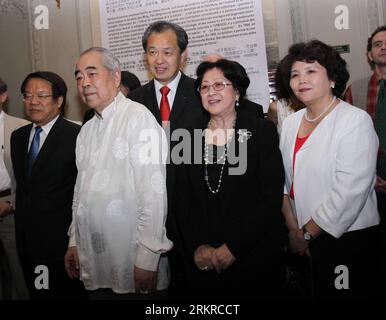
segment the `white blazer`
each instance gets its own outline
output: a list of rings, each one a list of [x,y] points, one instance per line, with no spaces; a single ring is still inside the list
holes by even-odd
[[[292,182],[294,180],[294,201],[290,201],[297,218],[300,228],[312,218],[322,229],[336,238],[348,231],[358,230],[379,224],[379,217],[374,186],[376,179],[376,166],[378,147],[378,138],[375,132],[371,118],[366,112],[345,102],[341,101],[319,124],[311,134],[296,155],[296,163],[293,171],[293,152],[299,127],[306,109],[301,110],[287,117],[284,122],[281,135],[280,148],[282,153],[286,177],[285,186],[285,192],[290,190]]]

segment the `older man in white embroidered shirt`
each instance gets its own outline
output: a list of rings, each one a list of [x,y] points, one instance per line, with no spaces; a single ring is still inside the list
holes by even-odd
[[[171,249],[173,243],[166,238],[165,224],[167,200],[166,196],[165,163],[167,152],[167,144],[164,132],[150,112],[142,105],[126,98],[119,92],[120,76],[119,62],[113,54],[104,48],[90,48],[81,54],[76,67],[75,75],[80,96],[85,103],[96,111],[96,116],[84,125],[78,137],[76,151],[78,174],[74,195],[73,214],[73,222],[69,230],[70,240],[69,248],[65,258],[65,267],[71,278],[79,275],[87,290],[107,289],[108,294],[99,297],[105,299],[114,299],[119,294],[128,294],[128,298],[133,297],[133,293],[150,293],[166,289],[169,283],[167,258],[160,255]]]

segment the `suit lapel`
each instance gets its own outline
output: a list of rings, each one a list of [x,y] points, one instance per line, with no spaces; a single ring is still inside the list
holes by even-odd
[[[27,175],[28,153],[28,148],[29,142],[30,132],[32,128],[32,124],[29,124],[29,125],[23,128],[20,134],[20,140],[15,142],[20,142],[17,147],[18,147],[19,151],[15,160],[15,162],[19,162],[19,168],[22,168],[21,172],[24,179],[27,180],[28,175]]]
[[[47,161],[49,161],[49,158],[55,148],[59,147],[59,140],[62,133],[61,129],[64,121],[62,117],[59,117],[55,123],[52,127],[38,154],[31,171],[31,178],[38,172],[39,172],[40,168],[44,166]],[[28,156],[26,161],[28,161]]]
[[[186,107],[188,103],[188,98],[186,93],[189,91],[186,88],[186,75],[182,74],[179,82],[171,111],[170,116],[170,122],[172,123],[176,123],[176,121]]]
[[[151,80],[146,87],[144,100],[145,98],[145,104],[152,113],[156,119],[159,124],[161,124],[161,117],[159,108],[155,92],[155,89],[154,80]]]

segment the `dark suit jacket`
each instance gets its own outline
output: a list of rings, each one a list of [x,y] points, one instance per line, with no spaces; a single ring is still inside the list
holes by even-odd
[[[252,135],[247,141],[239,142],[240,133],[236,133],[233,142],[237,153],[241,144],[247,144],[246,172],[241,175],[228,175],[229,163],[225,167],[220,192],[216,195],[211,194],[204,179],[204,164],[183,164],[176,167],[176,185],[174,198],[168,219],[173,221],[167,235],[179,249],[179,256],[183,261],[186,285],[186,292],[198,293],[196,291],[204,292],[229,293],[241,299],[243,290],[247,286],[255,293],[275,287],[274,282],[284,278],[284,264],[280,263],[286,239],[286,232],[281,211],[283,193],[284,175],[282,160],[279,148],[276,127],[267,120],[249,114],[245,109],[237,108],[236,132],[240,129],[247,129]],[[208,244],[217,247],[225,242],[237,261],[219,275],[215,271],[203,272],[198,270],[193,259],[195,250],[201,245]],[[211,187],[217,189],[218,175]]]
[[[202,122],[203,112],[200,99],[194,88],[194,79],[191,78],[182,73],[180,80],[177,87],[177,90],[173,104],[171,108],[170,118],[171,132],[176,129],[181,128],[200,127]],[[139,88],[129,93],[129,98],[144,105],[153,113],[159,124],[162,124],[160,112],[155,92],[154,80],[151,80],[150,82]]]
[[[251,101],[247,99],[242,99],[238,102],[240,103],[239,107],[246,110],[248,114],[249,114],[252,116],[256,116],[259,118],[264,118],[264,114],[263,109],[261,105]]]
[[[80,129],[78,125],[59,117],[51,129],[36,159],[30,176],[27,175],[27,159],[29,138],[32,124],[23,127],[13,132],[11,139],[11,156],[17,185],[16,194],[16,207],[15,218],[16,236],[19,253],[22,259],[26,257],[31,261],[37,263],[58,261],[63,259],[68,243],[67,231],[72,219],[72,201],[77,172],[75,160],[75,152],[76,138]]]
[[[177,89],[174,101],[171,109],[170,118],[170,134],[172,134],[174,130],[182,128],[201,128],[204,117],[204,113],[199,96],[194,89],[194,79],[191,78],[182,73]],[[154,80],[151,80],[150,82],[139,88],[129,93],[129,98],[146,106],[152,113],[160,125],[162,124],[160,112],[155,92]],[[174,187],[174,166],[172,162],[167,167],[167,181],[168,199],[171,200]],[[170,141],[170,150],[179,142],[177,141]]]

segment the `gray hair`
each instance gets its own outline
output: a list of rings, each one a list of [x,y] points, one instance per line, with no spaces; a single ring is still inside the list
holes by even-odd
[[[80,56],[82,56],[88,53],[95,52],[100,53],[102,56],[102,63],[105,68],[107,68],[110,72],[121,71],[121,68],[120,63],[117,57],[109,50],[105,48],[101,47],[92,47],[82,52]]]
[[[178,48],[179,47],[181,53],[184,52],[187,47],[188,43],[188,36],[185,30],[177,24],[165,21],[156,21],[148,26],[142,38],[142,44],[145,51],[147,50],[147,45],[148,39],[152,33],[161,33],[168,30],[173,30],[177,37]]]

